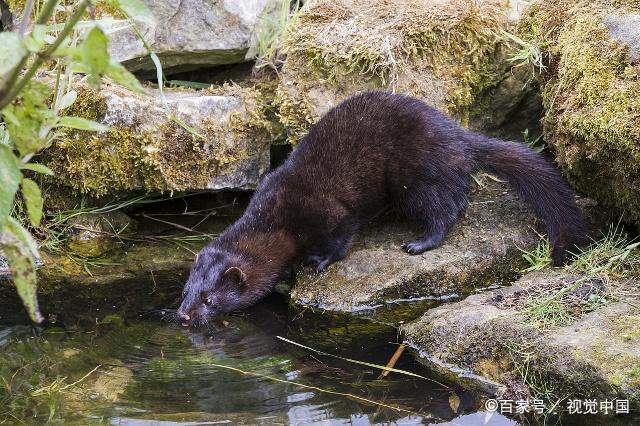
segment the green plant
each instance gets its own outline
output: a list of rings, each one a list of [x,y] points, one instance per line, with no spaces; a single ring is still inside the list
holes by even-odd
[[[623,276],[637,273],[640,269],[640,242],[629,240],[627,235],[618,225],[610,227],[606,234],[599,240],[594,242],[585,249],[580,251],[574,255],[572,264],[568,267],[570,271],[593,275],[599,273],[603,273],[610,276]]]
[[[547,237],[542,237],[536,246],[533,250],[529,251],[520,248],[522,255],[529,265],[529,267],[519,271],[522,273],[527,273],[541,270],[547,267],[551,264],[551,246]]]
[[[15,31],[0,33],[0,111],[2,122],[0,133],[0,181],[4,184],[0,190],[0,246],[11,267],[12,278],[31,318],[38,323],[42,320],[36,297],[36,260],[39,256],[38,247],[28,228],[39,228],[43,213],[43,199],[39,185],[29,177],[34,173],[51,175],[52,171],[42,164],[32,162],[35,156],[50,145],[68,128],[92,131],[104,131],[106,127],[98,123],[77,117],[63,116],[62,111],[74,103],[77,93],[71,88],[75,73],[85,74],[89,84],[97,86],[105,76],[134,91],[144,92],[138,80],[120,64],[109,57],[107,35],[92,21],[82,21],[88,8],[95,6],[92,1],[80,0],[67,8],[58,6],[58,0],[48,0],[42,3],[28,0],[22,13],[23,19]],[[133,15],[149,16],[142,0],[108,0],[109,4]],[[12,215],[17,198],[24,204],[28,223],[23,223]],[[52,18],[59,13],[68,13],[64,24],[49,25]],[[31,15],[36,15],[35,20],[31,25]],[[48,76],[43,80],[36,77]]]
[[[282,62],[280,55],[289,28],[297,23],[300,13],[299,0],[292,6],[291,0],[280,0],[280,4],[274,15],[268,13],[261,16],[257,32],[256,58],[255,67],[257,69],[268,67],[277,70]]]
[[[522,133],[524,143],[537,153],[541,153],[545,148],[545,144],[543,139],[542,141],[543,133],[534,138],[529,135],[529,130],[527,127]]]
[[[612,226],[604,236],[585,249],[572,255],[572,263],[564,268],[568,271],[582,275],[578,279],[559,288],[548,288],[537,291],[529,290],[529,294],[525,301],[523,312],[529,320],[543,327],[571,324],[575,319],[608,303],[610,298],[615,298],[611,291],[604,289],[606,283],[610,277],[619,277],[637,274],[640,269],[640,242],[629,241],[627,235],[617,226]],[[537,248],[531,252],[525,252],[524,256],[531,266],[522,272],[529,272],[542,269],[549,264],[550,246],[545,238],[539,244]],[[600,288],[598,282],[602,283]]]
[[[516,35],[506,31],[500,30],[504,37],[518,45],[519,49],[508,58],[509,62],[514,63],[516,67],[527,65],[531,66],[533,71],[542,72],[546,69],[546,65],[544,63],[544,57],[542,49],[532,43],[525,41]]]

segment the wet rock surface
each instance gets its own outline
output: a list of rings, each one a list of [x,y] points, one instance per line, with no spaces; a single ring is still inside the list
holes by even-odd
[[[504,186],[494,182],[484,188],[477,189],[472,196],[468,209],[454,227],[441,247],[416,256],[407,255],[399,246],[404,242],[416,238],[420,231],[401,224],[400,220],[387,221],[383,218],[363,231],[357,238],[349,254],[345,259],[330,266],[327,271],[318,275],[305,269],[299,274],[291,295],[292,302],[297,305],[316,307],[329,310],[352,311],[405,299],[418,298],[451,298],[470,291],[476,287],[483,287],[514,278],[523,259],[518,248],[530,248],[539,239],[534,230],[535,219],[526,206]]]
[[[550,269],[526,275],[513,286],[468,297],[462,301],[444,305],[426,312],[419,320],[401,327],[402,333],[414,348],[422,362],[457,381],[476,382],[495,393],[509,393],[518,397],[529,397],[542,388],[547,392],[547,396],[605,398],[629,398],[636,407],[640,402],[640,334],[637,298],[621,300],[614,299],[564,326],[542,327],[528,320],[522,309],[502,302],[515,299],[538,287],[567,286],[578,278],[562,269]],[[638,280],[627,280],[608,284],[637,290]]]

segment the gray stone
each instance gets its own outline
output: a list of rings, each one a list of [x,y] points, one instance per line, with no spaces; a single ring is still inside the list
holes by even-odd
[[[640,311],[636,299],[617,302],[612,301],[586,314],[569,325],[543,328],[525,318],[520,307],[495,302],[499,300],[515,300],[524,294],[546,288],[560,288],[573,282],[580,277],[561,269],[549,269],[527,275],[511,287],[471,296],[460,302],[446,304],[425,313],[419,320],[401,327],[402,333],[417,353],[420,361],[457,381],[472,380],[481,384],[494,383],[494,392],[511,391],[513,396],[520,397],[534,394],[535,390],[529,388],[531,377],[552,396],[567,398],[574,396],[601,398],[628,398],[637,405],[640,401],[640,327]],[[638,281],[617,281],[613,280],[608,286],[628,289],[637,288]],[[523,376],[523,365],[528,373],[529,380]]]
[[[11,273],[9,265],[7,259],[3,256],[1,252],[0,253],[0,279],[5,279],[10,277]]]
[[[254,189],[270,165],[269,141],[270,137],[253,89],[236,87],[220,88],[217,92],[185,90],[165,90],[166,105],[157,90],[149,90],[149,96],[142,96],[117,86],[105,85],[98,91],[78,85],[79,99],[70,114],[98,115],[97,120],[110,127],[107,131],[99,133],[79,131],[69,133],[64,141],[47,150],[45,162],[55,171],[58,182],[81,192],[99,196],[127,191],[176,191],[211,189]]]
[[[153,52],[158,55],[165,71],[173,72],[201,67],[243,62],[261,15],[270,11],[276,4],[277,0],[223,0],[214,2],[199,0],[175,0],[167,1],[145,0],[154,17],[154,23],[136,22],[143,37]],[[145,46],[130,26],[119,24],[115,27],[107,29],[110,37],[110,51],[113,58],[121,62],[131,71],[153,71],[155,67]]]
[[[400,249],[400,244],[416,238],[419,232],[397,223],[382,223],[365,230],[355,243],[349,254],[345,259],[330,266],[327,271],[318,275],[306,270],[299,276],[291,295],[292,303],[339,311],[352,311],[400,300],[416,298],[450,298],[477,287],[512,278],[522,259],[519,249],[531,247],[538,239],[532,228],[534,218],[524,204],[501,184],[492,183],[474,193],[467,211],[452,230],[442,246],[417,256],[410,256]]]
[[[630,56],[631,62],[637,62],[640,57],[640,14],[628,14],[630,15],[618,16],[612,15],[605,17],[603,21],[607,28],[612,38],[620,41],[626,44],[630,47]]]

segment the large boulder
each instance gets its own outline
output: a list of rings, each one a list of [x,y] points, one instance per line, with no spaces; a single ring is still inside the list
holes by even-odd
[[[79,192],[99,196],[127,191],[176,191],[211,189],[253,189],[270,166],[269,148],[271,138],[268,123],[263,119],[262,106],[257,90],[235,86],[222,87],[215,91],[165,90],[166,105],[162,100],[158,91],[150,89],[149,96],[142,96],[116,86],[105,85],[98,91],[79,84],[77,101],[65,113],[95,120],[110,127],[105,132],[69,131],[44,152],[43,160],[55,173],[56,183],[68,186]]]
[[[362,233],[345,259],[330,266],[327,271],[321,274],[305,271],[298,276],[290,298],[294,304],[336,311],[354,311],[412,299],[429,298],[437,300],[456,298],[477,288],[513,280],[522,266],[521,248],[530,248],[539,238],[532,229],[535,219],[526,206],[502,185],[494,184],[475,191],[468,209],[441,247],[416,256],[410,256],[400,248],[402,243],[416,238],[420,230],[383,220]]]
[[[282,82],[276,100],[282,121],[289,131],[289,140],[294,143],[301,138],[308,127],[330,108],[354,93],[365,90],[388,90],[413,95],[456,118],[463,124],[492,131],[508,122],[517,135],[527,127],[535,127],[538,118],[534,110],[539,101],[530,91],[536,87],[522,67],[511,70],[512,64],[507,61],[505,39],[500,30],[511,29],[523,9],[523,2],[445,0],[428,2],[417,0],[395,0],[383,2],[358,2],[351,0],[319,0],[306,2],[285,41],[286,58],[281,75]],[[517,111],[529,112],[524,121],[517,118]]]
[[[276,0],[226,0],[213,2],[200,0],[176,0],[166,1],[144,0],[155,18],[150,22],[137,22],[140,34],[152,51],[158,55],[165,71],[172,72],[188,70],[204,66],[211,66],[243,62],[262,15],[271,12],[280,2]],[[151,71],[155,69],[146,46],[131,26],[119,23],[109,30],[110,41],[109,46],[112,57],[121,62],[131,71]]]
[[[635,0],[577,3],[572,1],[538,0],[533,2],[520,24],[519,32],[522,38],[534,45],[542,47],[549,65],[539,78],[543,89],[545,139],[554,149],[559,164],[573,185],[579,190],[612,208],[625,219],[640,224],[640,64],[637,59],[640,46],[640,4]]]
[[[419,320],[402,326],[401,331],[410,345],[414,347],[423,363],[460,382],[473,382],[510,399],[544,398],[549,402],[569,398],[630,399],[632,407],[640,405],[640,311],[638,307],[636,280],[610,280],[574,274],[562,269],[550,269],[527,275],[511,287],[471,296],[460,302],[444,305],[426,312]],[[539,304],[568,285],[573,289],[547,307]]]

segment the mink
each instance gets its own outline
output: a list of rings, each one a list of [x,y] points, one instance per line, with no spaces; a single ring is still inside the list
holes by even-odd
[[[420,226],[424,233],[418,238],[403,244],[402,249],[412,256],[439,246],[468,204],[471,174],[483,169],[509,182],[542,220],[553,247],[552,258],[554,266],[565,262],[567,250],[583,243],[586,237],[585,227],[574,194],[557,169],[542,156],[523,144],[484,136],[464,129],[435,109],[414,97],[384,92],[366,92],[351,97],[327,112],[308,132],[282,165],[266,175],[255,192],[242,216],[198,254],[186,283],[178,316],[184,325],[200,324],[219,314],[248,307],[263,298],[292,267],[300,263],[311,264],[319,272],[346,256],[356,230],[384,207],[391,206],[406,219]]]

